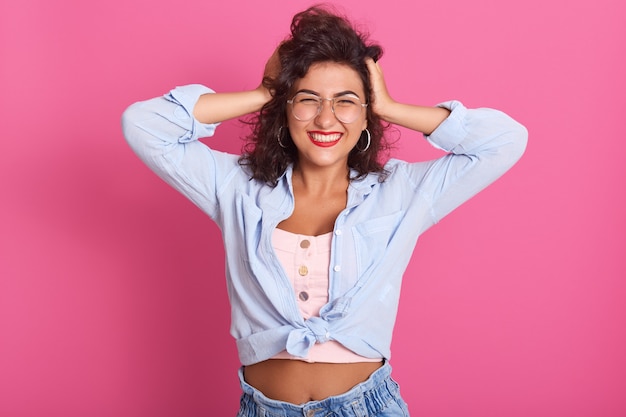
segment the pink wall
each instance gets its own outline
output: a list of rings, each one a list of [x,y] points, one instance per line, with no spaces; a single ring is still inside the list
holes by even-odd
[[[123,141],[118,120],[124,108],[134,101],[158,95],[177,85],[200,81],[222,91],[249,88],[257,84],[265,58],[285,33],[291,16],[309,2],[278,0],[272,2],[187,0],[182,2],[155,0],[25,0],[0,3],[0,112],[2,135],[0,166],[0,417],[88,417],[233,416],[238,403],[235,344],[228,334],[228,310],[223,273],[223,252],[217,229],[202,213],[146,170]],[[394,342],[394,371],[414,415],[438,417],[476,416],[617,417],[626,416],[626,175],[623,107],[626,41],[625,10],[622,0],[505,2],[493,0],[404,1],[349,0],[339,1],[387,48],[382,64],[395,97],[429,105],[456,97],[470,106],[499,107],[525,124],[531,133],[527,153],[511,172],[422,237],[407,274]],[[412,160],[435,155],[418,135],[405,132],[397,154]],[[241,126],[236,121],[222,125],[221,138],[241,134]],[[235,139],[212,142],[220,149],[237,151],[241,143]]]

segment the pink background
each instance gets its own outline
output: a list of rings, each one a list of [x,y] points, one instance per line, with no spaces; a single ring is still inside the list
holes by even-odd
[[[238,405],[237,360],[234,341],[230,338],[222,246],[217,228],[201,212],[147,170],[124,143],[118,122],[125,107],[135,101],[158,95],[177,85],[198,82],[222,91],[252,88],[257,84],[266,58],[286,32],[292,15],[310,4],[301,0],[244,1],[82,0],[24,0],[0,2],[0,113],[2,133],[0,167],[0,417],[89,417],[234,416]],[[621,0],[567,1],[533,0],[510,2],[492,0],[407,1],[347,0],[338,2],[387,49],[382,64],[391,92],[399,99],[428,105],[456,97],[472,107],[484,106],[502,109],[529,127],[530,140],[526,155],[505,177],[422,236],[406,275],[393,348],[394,374],[414,416],[453,417],[555,417],[626,417],[626,177],[623,105],[626,88],[626,11]],[[416,134],[404,131],[396,154],[413,161],[438,155]],[[212,146],[235,152],[240,148],[241,123],[225,122]]]

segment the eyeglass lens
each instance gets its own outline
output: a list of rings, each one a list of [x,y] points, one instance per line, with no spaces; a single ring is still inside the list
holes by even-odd
[[[360,116],[363,106],[359,98],[351,95],[340,96],[330,99],[321,98],[314,95],[298,93],[290,102],[292,105],[293,113],[296,118],[301,121],[307,121],[312,119],[318,115],[321,111],[324,101],[328,100],[331,101],[331,108],[336,118],[343,123],[349,123],[353,122]]]

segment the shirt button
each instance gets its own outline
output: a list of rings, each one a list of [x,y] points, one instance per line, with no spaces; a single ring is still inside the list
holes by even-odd
[[[336,272],[340,272],[341,270],[341,266],[339,265],[335,265],[333,269]]]
[[[303,291],[298,294],[299,299],[303,301],[307,301],[309,298],[309,294],[307,292]]]
[[[339,229],[335,231],[335,235],[340,236],[342,234],[342,230],[340,229]]]
[[[300,247],[304,249],[309,248],[310,246],[310,241],[305,239],[300,242]]]
[[[303,265],[299,267],[298,271],[299,275],[304,276],[306,276],[308,274],[308,270],[307,266]]]

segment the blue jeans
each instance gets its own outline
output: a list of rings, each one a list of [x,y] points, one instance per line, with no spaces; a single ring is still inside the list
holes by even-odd
[[[237,417],[375,417],[409,417],[407,405],[401,398],[398,385],[391,377],[391,367],[387,361],[383,366],[378,369],[365,381],[357,385],[344,394],[330,397],[320,401],[311,401],[301,405],[297,405],[267,398],[259,391],[245,382],[243,376],[243,367],[239,372],[240,382],[243,392]]]

